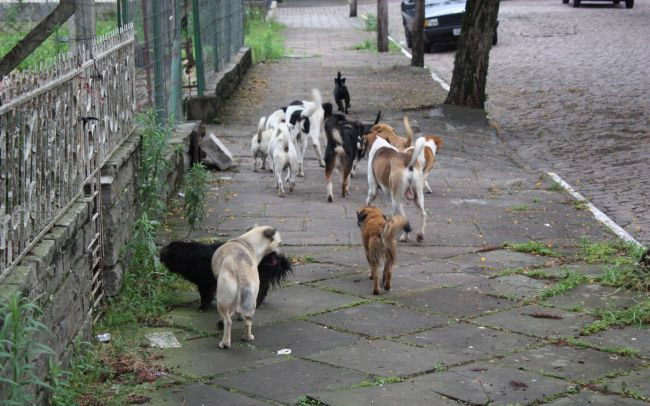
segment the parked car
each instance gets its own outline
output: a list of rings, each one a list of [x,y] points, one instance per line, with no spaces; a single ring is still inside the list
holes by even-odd
[[[586,1],[593,2],[605,1],[610,2],[610,1],[615,5],[619,5],[621,1],[622,0],[588,0]],[[626,8],[633,8],[634,4],[634,0],[625,0],[625,4]],[[573,0],[573,7],[578,7],[582,4],[583,0]],[[570,0],[562,0],[563,5],[564,4],[568,4]]]
[[[430,49],[431,45],[438,43],[452,43],[457,41],[460,36],[462,21],[465,11],[466,0],[425,0],[425,7],[424,40],[425,50]],[[414,25],[415,17],[416,0],[402,0],[401,5],[401,10],[407,45],[410,49],[412,45],[412,34]],[[497,44],[497,34],[495,29],[493,40],[493,44]]]

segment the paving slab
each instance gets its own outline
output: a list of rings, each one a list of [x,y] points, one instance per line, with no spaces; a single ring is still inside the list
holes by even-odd
[[[524,300],[531,299],[539,295],[544,290],[552,287],[555,283],[544,280],[535,279],[522,275],[515,274],[492,278],[485,280],[481,280],[477,283],[470,283],[464,286],[466,288],[474,288],[478,291],[487,294],[505,297],[514,300]]]
[[[435,328],[401,337],[400,341],[408,342],[436,350],[446,355],[448,359],[442,362],[446,364],[454,364],[474,360],[487,359],[499,355],[522,350],[539,342],[533,338],[518,334],[509,333],[469,324],[460,323],[452,325]]]
[[[580,391],[580,393],[560,398],[548,403],[543,403],[544,406],[646,406],[649,404],[643,401],[610,394],[603,394],[587,390]]]
[[[356,343],[361,338],[358,336],[338,331],[312,323],[299,320],[291,320],[261,327],[255,329],[254,333],[255,337],[254,346],[268,350],[275,353],[282,349],[290,349],[293,356],[303,356],[335,348],[348,346]]]
[[[329,309],[333,309],[345,305],[350,305],[363,300],[362,298],[330,292],[321,289],[300,285],[293,285],[274,292],[272,296],[267,297],[264,303],[269,305],[272,308],[286,314],[299,315],[315,313]]]
[[[311,391],[317,392],[338,389],[356,384],[368,378],[367,374],[334,367],[315,362],[298,359],[293,359],[259,367],[238,373],[224,375],[214,379],[214,383],[249,394],[283,403],[294,404],[302,396]]]
[[[362,246],[337,245],[333,246],[326,246],[306,245],[298,246],[284,247],[283,250],[288,254],[299,257],[309,257],[319,263],[328,263],[357,268],[361,270],[366,269],[367,265]]]
[[[249,397],[242,394],[231,392],[217,387],[213,387],[200,383],[191,383],[162,389],[147,393],[152,398],[147,404],[159,406],[173,406],[184,405],[188,406],[211,405],[246,406],[268,406],[271,404],[262,400]]]
[[[316,393],[309,394],[309,397],[330,406],[365,406],[369,405],[378,406],[393,406],[397,405],[420,406],[458,406],[458,403],[442,396],[436,393],[431,389],[416,385],[411,382],[401,382],[398,383],[336,391]]]
[[[546,302],[551,305],[567,309],[580,307],[586,309],[602,309],[625,308],[633,305],[643,299],[643,296],[630,290],[601,285],[596,283],[592,283],[579,286],[574,289],[547,299]]]
[[[650,359],[650,329],[631,326],[619,329],[614,328],[603,331],[590,336],[582,337],[582,339],[600,347],[607,347],[630,348],[637,350],[641,356]]]
[[[643,365],[640,360],[590,349],[585,349],[556,345],[550,345],[539,348],[533,349],[510,355],[497,361],[501,365],[511,366],[571,380],[578,382],[586,382],[601,378],[611,373],[617,373],[631,370]]]
[[[220,317],[213,302],[206,311],[202,312],[197,311],[195,307],[179,307],[174,309],[164,316],[164,320],[174,325],[180,326],[200,331],[205,334],[222,334],[217,328],[217,323]],[[293,315],[283,312],[268,302],[274,292],[270,292],[265,300],[255,312],[253,319],[253,327],[294,317]],[[238,321],[235,317],[233,321],[233,330],[237,330],[243,327],[243,322]]]
[[[311,359],[333,365],[365,372],[376,375],[390,377],[398,376],[402,377],[432,370],[442,363],[441,355],[435,351],[385,340],[377,340],[375,341],[363,341],[351,346],[324,351],[307,357]]]
[[[233,344],[229,350],[219,350],[218,345],[221,336],[182,341],[182,348],[173,348],[158,351],[164,356],[160,362],[174,372],[196,377],[206,377],[213,376],[218,374],[272,361],[275,355],[265,351],[254,350],[240,341],[241,335],[233,332]]]
[[[368,278],[368,270],[351,276],[325,280],[316,283],[315,286],[322,286],[346,293],[370,298],[377,297],[383,298],[398,295],[403,295],[436,287],[435,285],[430,284],[395,276],[395,272],[391,280],[391,290],[387,292],[380,287],[380,296],[375,296],[372,292],[372,280]]]
[[[627,375],[604,381],[600,386],[612,391],[637,394],[647,399],[650,399],[650,385],[647,384],[650,382],[650,369],[646,368],[638,371],[634,371]]]
[[[584,314],[549,308],[537,305],[528,305],[481,317],[474,320],[476,324],[506,329],[511,331],[539,337],[570,337],[577,336],[581,328],[594,321],[596,319]]]
[[[526,268],[524,267],[540,266],[551,262],[552,258],[502,249],[479,253],[461,255],[447,260],[457,265],[459,271],[470,272],[488,273],[490,275],[494,275],[498,271],[505,269]]]
[[[555,266],[539,269],[551,276],[556,276],[554,277],[560,278],[564,277],[568,272],[575,272],[588,277],[593,277],[602,276],[604,269],[604,265],[582,264],[570,264],[572,265]]]
[[[454,368],[446,372],[426,375],[414,379],[417,385],[428,387],[440,394],[449,398],[475,405],[501,405],[528,404],[555,395],[564,391],[569,387],[568,383],[556,378],[541,376],[514,368],[499,366],[487,363],[473,363],[465,366]]]
[[[358,268],[343,267],[343,266],[325,263],[310,263],[302,265],[293,265],[294,273],[290,277],[291,282],[309,282],[333,278],[337,278],[345,275],[354,274],[360,274],[360,269]]]
[[[474,290],[469,290],[458,288],[440,288],[404,297],[397,298],[398,301],[406,305],[417,309],[460,318],[479,316],[484,313],[508,308],[517,304],[507,299],[485,295],[478,293]]]
[[[450,320],[445,317],[421,313],[414,310],[385,303],[369,303],[353,307],[342,309],[312,317],[311,320],[340,329],[359,333],[374,337],[384,337],[397,336],[432,327],[446,324]]]

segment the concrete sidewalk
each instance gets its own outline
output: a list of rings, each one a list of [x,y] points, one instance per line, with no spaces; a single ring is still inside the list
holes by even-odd
[[[594,321],[592,309],[629,306],[642,298],[639,294],[588,282],[552,297],[546,295],[558,279],[527,277],[526,270],[542,270],[548,277],[568,271],[598,277],[603,268],[576,260],[580,237],[600,242],[614,237],[564,194],[556,191],[539,174],[523,171],[477,111],[438,107],[445,95],[424,70],[408,67],[409,61],[398,53],[380,55],[351,49],[371,34],[361,30],[362,23],[346,18],[345,7],[278,8],[276,16],[289,25],[285,32],[292,57],[273,64],[255,66],[220,117],[220,124],[210,128],[230,147],[240,163],[233,172],[214,173],[205,223],[191,238],[224,238],[238,235],[253,223],[274,225],[281,231],[286,253],[296,258],[295,274],[282,289],[272,291],[256,313],[253,324],[254,343],[235,342],[230,351],[218,350],[217,312],[196,313],[198,293],[178,292],[188,300],[166,316],[167,325],[150,330],[174,333],[183,347],[158,350],[170,372],[170,384],[151,394],[151,405],[268,405],[273,404],[382,405],[535,404],[564,405],[648,405],[622,393],[649,396],[650,330],[628,328],[580,338],[594,347],[570,345],[583,327]],[[425,196],[429,220],[425,243],[400,243],[392,291],[373,297],[354,211],[364,203],[367,190],[365,159],[351,183],[351,196],[327,204],[323,170],[308,150],[304,178],[299,178],[295,191],[279,199],[270,173],[254,173],[249,155],[250,141],[259,118],[297,98],[308,98],[312,87],[318,87],[329,102],[337,69],[346,76],[352,99],[351,117],[371,121],[380,108],[385,121],[403,132],[401,120],[406,113],[423,133],[442,134],[445,143],[439,155],[439,165],[428,178],[434,194]],[[553,245],[563,258],[522,253],[503,248],[505,242],[524,243],[533,240]],[[640,351],[634,358],[597,349],[628,347]],[[180,221],[170,220],[171,239],[187,233]],[[406,212],[417,227],[420,220],[411,201]],[[376,203],[388,212],[391,199],[380,196]],[[233,337],[240,336],[243,323],[235,322]],[[291,349],[291,355],[277,355],[281,349]],[[341,180],[335,177],[335,191]]]

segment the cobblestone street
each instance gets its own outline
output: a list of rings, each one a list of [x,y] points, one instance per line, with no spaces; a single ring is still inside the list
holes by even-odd
[[[557,0],[505,0],[501,2],[499,18],[499,44],[491,51],[488,84],[488,110],[510,146],[534,169],[556,172],[642,243],[650,244],[650,164],[650,77],[647,66],[650,55],[650,3],[638,1],[632,10],[606,3],[584,4],[578,9]],[[426,55],[426,65],[449,84],[453,68],[454,49],[439,49]],[[389,3],[391,35],[403,43],[404,37],[398,0]],[[376,12],[376,7],[365,3],[359,13]]]

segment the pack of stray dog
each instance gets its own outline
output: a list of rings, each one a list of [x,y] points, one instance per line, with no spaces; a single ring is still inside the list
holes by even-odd
[[[312,100],[297,99],[260,118],[251,141],[252,168],[254,172],[272,172],[279,197],[286,197],[286,190],[294,192],[297,177],[305,177],[304,164],[308,146],[312,145],[319,164],[325,171],[327,202],[333,202],[333,177],[335,170],[341,174],[341,198],[350,195],[350,178],[354,176],[358,164],[364,157],[368,157],[367,175],[368,187],[366,205],[357,210],[357,221],[372,283],[372,294],[379,295],[381,286],[386,293],[391,290],[392,276],[397,258],[397,239],[400,232],[399,241],[408,241],[412,230],[405,213],[403,202],[407,199],[413,199],[422,219],[416,238],[418,242],[424,241],[427,215],[424,205],[424,192],[433,193],[427,180],[434,167],[436,155],[442,145],[442,138],[436,135],[421,136],[416,139],[408,117],[403,118],[405,136],[399,135],[395,129],[386,123],[380,123],[381,110],[372,123],[349,119],[350,94],[340,70],[335,78],[334,97],[339,112],[333,113],[332,103],[323,103],[320,91],[314,88],[311,93]],[[160,258],[165,267],[196,285],[200,298],[199,311],[207,311],[216,295],[216,306],[224,332],[218,347],[225,349],[231,346],[232,317],[236,315],[246,323],[242,340],[253,341],[252,321],[256,308],[262,304],[270,289],[281,285],[292,271],[290,260],[278,250],[282,240],[280,232],[271,226],[254,226],[238,237],[219,242],[175,241],[162,248]],[[381,209],[372,205],[380,189],[391,198],[392,214],[389,218]],[[326,144],[324,154],[321,148],[321,133],[325,134]],[[383,263],[383,273],[379,270]]]

